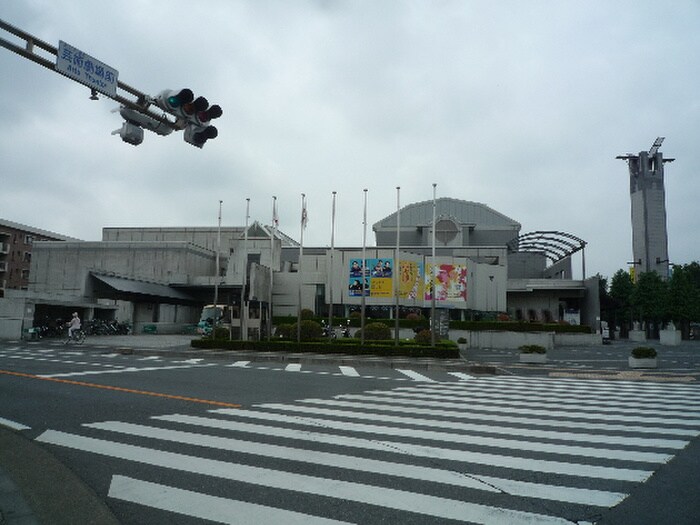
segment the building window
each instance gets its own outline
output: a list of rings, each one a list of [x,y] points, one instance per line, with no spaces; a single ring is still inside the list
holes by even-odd
[[[447,244],[455,239],[459,231],[459,227],[453,220],[449,219],[441,219],[436,222],[436,228],[435,235],[437,240],[443,244]]]
[[[31,235],[25,235],[25,244],[29,245],[33,244],[34,240],[34,237]]]
[[[27,252],[25,251],[23,255],[23,262],[31,262],[31,252]]]

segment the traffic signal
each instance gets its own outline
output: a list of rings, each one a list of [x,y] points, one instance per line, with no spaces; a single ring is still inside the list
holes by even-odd
[[[184,140],[201,149],[206,141],[217,137],[218,131],[216,127],[210,124],[211,120],[218,118],[223,114],[222,108],[215,104],[210,106],[206,98],[201,96],[195,98],[191,89],[184,88],[179,91],[169,90],[162,91],[154,100],[157,105],[164,110],[176,116],[182,123],[184,127]]]
[[[130,144],[137,146],[143,142],[144,133],[142,128],[132,123],[125,121],[120,129],[113,131],[111,135],[119,134],[123,141]]]
[[[190,103],[194,100],[194,94],[190,89],[184,88],[178,92],[170,90],[166,90],[160,93],[155,99],[156,104],[162,109],[178,116],[182,116],[180,112],[183,105]]]

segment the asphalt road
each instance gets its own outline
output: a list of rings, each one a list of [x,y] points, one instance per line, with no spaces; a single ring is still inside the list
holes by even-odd
[[[127,345],[96,340],[81,347],[62,347],[45,340],[35,343],[0,343],[0,421],[22,426],[17,433],[68,469],[120,523],[423,523],[611,523],[618,524],[699,523],[700,503],[695,495],[700,485],[700,394],[696,348],[690,345],[663,351],[660,369],[632,374],[625,365],[628,348],[622,342],[606,347],[556,349],[547,365],[521,366],[514,351],[467,351],[468,362],[446,369],[427,362],[331,361],[201,353],[189,355],[182,346],[159,348],[131,339]],[[487,365],[498,374],[474,374],[473,365]],[[29,463],[24,468],[47,468]]]

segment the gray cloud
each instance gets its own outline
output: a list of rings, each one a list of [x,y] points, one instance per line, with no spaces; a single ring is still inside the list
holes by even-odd
[[[0,92],[6,102],[0,132],[3,190],[0,196],[1,217],[86,239],[99,239],[102,225],[215,225],[219,199],[224,199],[224,223],[243,224],[246,196],[251,198],[251,218],[269,223],[273,196],[278,196],[282,230],[299,237],[300,193],[307,193],[310,219],[305,244],[329,245],[331,192],[338,191],[336,244],[357,245],[362,239],[362,188],[369,188],[369,225],[396,210],[396,185],[403,204],[432,198],[432,182],[438,183],[438,195],[483,202],[523,224],[523,232],[544,228],[567,231],[587,240],[586,272],[611,275],[632,257],[627,170],[614,155],[647,149],[658,135],[668,137],[662,150],[677,161],[667,166],[667,205],[671,259],[678,264],[700,259],[693,241],[699,226],[696,208],[700,193],[695,180],[700,102],[697,92],[700,7],[695,1],[677,2],[663,10],[654,1],[584,4],[554,2],[309,2],[247,1],[104,2],[36,0],[2,6],[0,17],[55,45],[60,38],[120,70],[120,80],[153,95],[165,88],[190,87],[224,108],[217,138],[200,151],[183,142],[180,132],[164,138],[149,133],[136,149],[109,133],[121,125],[113,100],[88,101],[88,89],[0,49]]]

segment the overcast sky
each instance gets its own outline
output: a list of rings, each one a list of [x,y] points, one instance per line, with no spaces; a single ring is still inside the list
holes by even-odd
[[[670,262],[681,264],[700,259],[700,173],[700,1],[649,1],[343,1],[7,0],[0,2],[0,18],[53,45],[62,40],[118,70],[119,80],[147,94],[186,87],[222,106],[224,115],[215,122],[220,135],[200,150],[184,142],[181,132],[164,137],[147,132],[143,144],[134,147],[109,134],[122,124],[114,100],[90,101],[89,89],[0,47],[0,95],[3,101],[0,122],[0,218],[87,240],[100,240],[103,226],[216,226],[219,200],[223,200],[223,226],[245,224],[245,198],[250,198],[251,219],[270,224],[273,194],[278,197],[281,230],[299,240],[301,193],[307,194],[309,223],[304,235],[304,246],[330,245],[332,191],[338,191],[335,246],[362,246],[363,189],[368,188],[368,245],[375,242],[370,226],[396,210],[396,186],[401,186],[401,205],[432,199],[432,184],[437,182],[437,196],[480,202],[521,223],[523,232],[558,229],[586,240],[586,273],[610,277],[632,259],[628,166],[614,156],[648,150],[657,136],[667,137],[660,151],[677,160],[665,167]],[[574,258],[575,278],[581,275],[580,255]],[[1,38],[19,41],[0,29]]]

